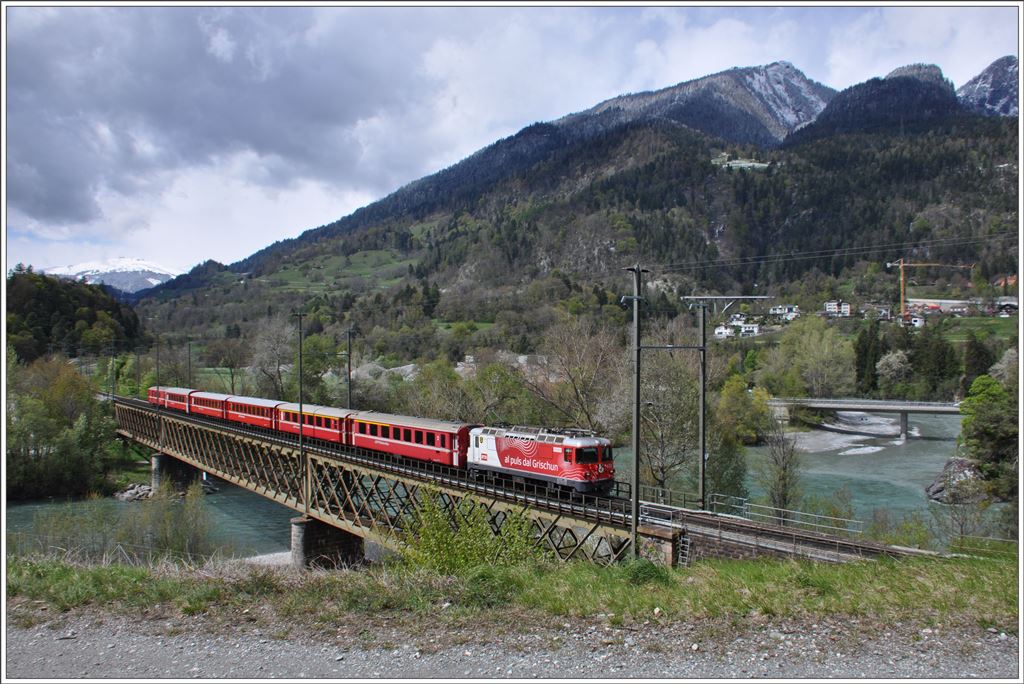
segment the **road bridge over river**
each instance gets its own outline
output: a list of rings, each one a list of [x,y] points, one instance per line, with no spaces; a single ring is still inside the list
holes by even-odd
[[[856,411],[872,413],[898,413],[900,417],[900,439],[908,438],[908,419],[910,413],[929,414],[960,414],[959,403],[929,402],[916,402],[892,400],[872,400],[852,398],[815,399],[811,398],[774,398],[769,400],[768,404],[780,418],[788,418],[790,409],[797,407],[830,411]]]
[[[154,407],[141,400],[113,397],[119,436],[153,449],[154,485],[167,461],[186,464],[289,507],[302,515],[292,520],[292,555],[294,564],[303,565],[321,559],[335,563],[361,560],[366,540],[388,549],[400,550],[409,521],[431,496],[452,516],[466,515],[466,504],[485,509],[496,536],[513,515],[526,514],[536,540],[563,561],[578,558],[609,565],[632,555],[630,487],[619,482],[612,497],[576,496],[526,484],[505,487],[473,480],[461,469],[414,463],[375,452],[306,439],[302,447],[288,435]],[[650,502],[641,503],[638,546],[642,555],[670,566],[704,556],[752,557],[760,555],[795,556],[835,562],[885,555],[915,555],[923,552],[785,526],[756,523],[742,518]]]

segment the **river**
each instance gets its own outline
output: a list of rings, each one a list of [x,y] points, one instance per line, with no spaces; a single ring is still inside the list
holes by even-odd
[[[904,441],[895,436],[881,437],[856,436],[816,430],[794,433],[802,459],[801,488],[805,496],[829,498],[844,485],[851,494],[856,519],[870,521],[874,509],[887,509],[898,517],[914,511],[927,518],[930,505],[923,491],[942,470],[947,459],[953,454],[961,420],[959,416],[910,415],[911,438]],[[206,497],[211,521],[219,539],[231,547],[233,554],[246,556],[276,553],[289,550],[290,540],[289,519],[298,514],[260,496],[213,478],[220,491]],[[65,505],[58,501],[8,504],[5,517],[6,531],[30,530],[34,513]],[[894,416],[851,413],[841,414],[844,425],[881,433],[896,434],[898,425]],[[754,500],[762,494],[756,476],[759,463],[765,458],[766,447],[753,447],[746,450],[748,465],[747,485]],[[631,456],[626,449],[616,452],[620,480],[629,481]],[[113,508],[130,505],[111,500],[97,504]],[[81,502],[75,505],[98,505]]]
[[[216,543],[224,549],[227,555],[246,557],[288,551],[290,547],[290,527],[289,520],[299,514],[290,509],[225,481],[210,476],[208,480],[220,490],[205,497],[210,524]],[[28,503],[8,504],[5,517],[5,531],[30,532],[32,528],[33,518],[37,513],[50,511],[64,507],[67,503],[55,501],[36,501]],[[101,506],[109,509],[112,517],[122,508],[137,505],[108,499],[97,501],[82,501],[74,503],[75,507]]]

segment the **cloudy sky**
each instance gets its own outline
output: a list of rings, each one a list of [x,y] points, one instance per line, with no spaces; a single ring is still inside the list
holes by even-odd
[[[1019,7],[1005,4],[985,7],[866,6],[852,7],[359,7],[50,7],[5,5],[3,34],[5,69],[4,173],[5,269],[21,262],[43,268],[121,256],[138,257],[184,271],[209,258],[230,264],[275,241],[330,222],[533,122],[554,119],[622,93],[657,89],[733,67],[787,60],[813,79],[839,90],[913,62],[935,63],[957,88],[1002,55],[1018,55]]]

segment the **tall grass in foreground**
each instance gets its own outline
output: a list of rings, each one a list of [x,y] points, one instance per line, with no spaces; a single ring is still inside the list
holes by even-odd
[[[75,561],[117,563],[133,565],[153,563],[170,559],[198,562],[215,555],[219,550],[215,544],[201,484],[196,481],[182,496],[168,483],[163,483],[149,499],[118,507],[106,505],[98,499],[36,514],[30,533],[7,534],[9,553],[64,558]]]
[[[234,616],[251,606],[303,624],[329,629],[351,613],[371,615],[400,612],[433,620],[510,614],[572,618],[602,616],[614,626],[640,621],[788,619],[793,618],[855,618],[883,626],[909,620],[930,624],[972,624],[1015,632],[1018,621],[1018,569],[1015,561],[979,558],[886,560],[826,565],[794,560],[703,561],[691,567],[670,570],[642,562],[604,568],[581,562],[565,564],[545,562],[503,566],[480,566],[459,575],[445,575],[403,563],[356,571],[297,573],[293,570],[225,563],[208,565],[199,575],[172,565],[149,568],[81,565],[56,560],[7,557],[8,598],[39,599],[64,610],[92,604],[120,610],[164,604],[185,614],[206,613]]]

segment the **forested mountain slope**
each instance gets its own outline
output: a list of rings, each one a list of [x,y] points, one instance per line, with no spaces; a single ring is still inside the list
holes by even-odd
[[[1017,119],[976,114],[961,106],[951,85],[933,65],[916,65],[813,101],[824,108],[812,123],[794,120],[780,105],[770,111],[790,117],[791,131],[782,147],[748,144],[713,135],[673,118],[672,107],[697,92],[736,93],[737,79],[757,77],[755,71],[736,70],[654,93],[625,96],[553,123],[536,124],[339,221],[273,245],[229,267],[210,261],[176,280],[143,293],[143,307],[158,306],[162,320],[178,329],[248,324],[314,297],[327,319],[344,318],[352,307],[422,306],[423,314],[454,320],[493,320],[498,313],[528,310],[536,301],[604,307],[624,285],[621,268],[639,261],[659,276],[663,290],[677,293],[750,291],[754,284],[776,292],[812,274],[835,276],[866,261],[878,265],[901,258],[978,264],[976,276],[986,278],[1017,271],[1016,248],[1006,247],[1018,224]],[[793,69],[771,64],[761,75],[783,78],[789,106],[796,102]],[[736,101],[765,104],[747,91]],[[543,283],[554,283],[550,292],[537,294]]]

